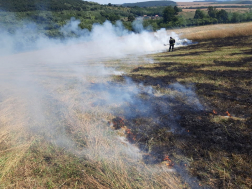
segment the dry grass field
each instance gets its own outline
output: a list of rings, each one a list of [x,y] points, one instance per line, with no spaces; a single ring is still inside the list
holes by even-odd
[[[242,13],[246,12],[250,10],[249,8],[217,8],[217,10],[219,10],[223,9],[227,11],[228,12],[237,12]],[[195,9],[182,9],[182,12],[178,14],[182,15],[180,14],[184,15],[182,14],[185,13],[183,14],[188,13],[192,12],[195,13],[195,12],[197,9],[197,8]],[[202,8],[204,9],[200,9],[203,11],[207,14],[207,8]],[[192,17],[186,17],[189,18],[194,18]],[[187,16],[189,15],[187,14],[186,14]]]
[[[193,109],[187,109],[185,105],[179,104],[174,106],[173,111],[180,116],[179,121],[181,128],[184,132],[180,133],[176,133],[171,137],[168,133],[162,135],[164,142],[160,142],[160,139],[156,135],[156,141],[162,143],[163,150],[169,150],[171,160],[176,162],[181,165],[186,164],[187,169],[191,175],[199,179],[200,183],[211,188],[251,188],[252,184],[251,176],[252,164],[251,160],[252,145],[251,136],[252,104],[251,87],[252,61],[251,34],[252,30],[251,24],[230,25],[219,25],[207,27],[201,27],[176,30],[186,37],[195,41],[199,41],[199,43],[185,47],[178,48],[173,52],[165,52],[153,56],[156,64],[142,65],[132,70],[130,74],[134,81],[146,83],[144,85],[151,85],[164,92],[170,93],[170,85],[177,82],[193,88],[206,108],[205,110],[201,111]],[[160,117],[165,116],[160,113]],[[181,157],[180,154],[186,155]],[[232,28],[231,33],[229,27]]]
[[[192,40],[198,41],[206,39],[214,39],[219,38],[234,37],[247,36],[251,36],[252,34],[251,27],[252,29],[252,23],[250,22],[246,22],[248,23],[236,24],[220,24],[205,26],[194,27],[179,29],[171,30],[176,33],[182,38],[186,38]]]
[[[181,8],[196,7],[214,6],[239,6],[252,5],[250,4],[219,4],[218,2],[218,4],[211,2],[177,2],[177,6]]]
[[[210,2],[177,2],[177,6],[180,8],[182,8],[182,12],[181,12],[178,14],[183,15],[187,18],[193,18],[196,10],[199,8],[202,10],[207,14],[207,8],[200,8],[201,7],[206,7],[210,6],[215,7],[219,7],[217,8],[218,10],[222,9],[226,10],[228,12],[237,12],[242,13],[246,12],[250,10],[251,9],[243,6],[251,6],[251,4],[222,4]],[[231,7],[226,7],[229,6]],[[188,9],[189,8],[191,9]]]
[[[65,49],[64,54],[59,55],[53,50],[27,52],[1,58],[1,68],[0,77],[1,81],[0,100],[0,188],[145,188],[252,188],[252,153],[251,129],[252,119],[252,83],[251,76],[252,72],[251,23],[244,24],[216,25],[174,30],[179,36],[187,38],[199,43],[177,48],[172,52],[163,52],[141,56],[129,55],[123,58],[112,58],[96,54],[84,54],[85,60],[78,57],[68,63],[69,49],[74,48],[74,52],[81,48],[93,48],[91,43],[84,47],[80,45]]]

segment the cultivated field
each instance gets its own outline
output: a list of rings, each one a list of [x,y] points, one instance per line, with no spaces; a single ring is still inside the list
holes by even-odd
[[[250,10],[250,8],[217,8],[217,10],[219,10],[223,9],[227,11],[228,12],[237,12],[242,13],[246,12]],[[194,14],[197,9],[198,8],[196,8],[194,9],[182,9],[182,12],[179,14],[181,14],[184,15],[182,14],[193,12]],[[202,8],[201,10],[205,12],[207,15],[207,8]],[[189,16],[188,18],[190,18]]]
[[[205,26],[194,27],[179,29],[171,30],[178,34],[181,38],[185,38],[193,40],[198,40],[196,41],[207,39],[215,39],[233,37],[247,36],[251,36],[252,34],[251,29],[252,25],[251,21],[246,23],[238,24],[220,24]]]
[[[251,4],[222,4],[210,2],[177,2],[177,6],[180,8],[182,8],[182,12],[178,13],[181,15],[183,15],[187,18],[193,18],[196,10],[200,8],[202,10],[207,14],[207,9],[206,7],[210,6],[214,7],[218,7],[217,10],[223,9],[227,11],[228,12],[237,12],[241,13],[248,12],[251,8]],[[250,6],[250,8],[246,7],[244,6]],[[204,7],[206,8],[201,8]]]
[[[210,2],[177,2],[177,6],[181,8],[197,7],[214,6],[212,7],[217,6],[246,6],[246,5],[250,6],[252,4],[222,4]]]
[[[252,141],[251,137],[252,111],[252,75],[251,23],[227,25],[216,25],[174,30],[181,38],[187,38],[197,42],[183,47],[175,47],[175,52],[166,52],[165,47],[158,53],[115,55],[115,49],[108,58],[104,46],[90,43],[57,48],[41,51],[23,53],[1,57],[0,126],[0,188],[175,188],[252,188],[252,161]],[[107,41],[107,48],[112,46]],[[83,52],[79,49],[89,49]],[[143,46],[152,45],[147,43]]]

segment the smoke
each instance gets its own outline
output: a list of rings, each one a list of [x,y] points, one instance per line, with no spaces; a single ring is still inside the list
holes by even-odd
[[[169,86],[173,89],[174,89],[179,92],[181,97],[185,99],[186,99],[186,103],[191,106],[195,106],[195,109],[198,110],[203,110],[204,108],[201,103],[200,103],[198,98],[193,89],[192,86],[187,87],[182,85],[178,83],[175,83]]]
[[[144,31],[144,28],[142,22],[143,24],[143,18],[137,18],[137,19],[133,21],[132,26],[134,30],[136,33],[140,33]]]
[[[159,95],[157,91],[151,87],[135,83],[127,77],[124,83],[117,83],[112,81],[111,76],[124,74],[116,69],[113,60],[121,60],[123,64],[137,61],[139,57],[147,54],[166,51],[166,45],[170,36],[174,37],[178,46],[183,44],[186,40],[182,40],[174,33],[168,34],[164,28],[154,33],[144,31],[140,23],[134,23],[139,34],[128,31],[123,27],[122,23],[118,22],[114,25],[107,21],[102,24],[95,24],[91,31],[79,29],[79,20],[72,19],[60,30],[65,37],[64,39],[52,39],[41,33],[35,23],[26,23],[11,33],[0,27],[0,41],[1,45],[0,52],[0,81],[2,89],[0,95],[2,106],[2,110],[7,109],[15,115],[19,115],[9,123],[21,124],[35,133],[42,134],[49,140],[59,146],[67,149],[75,154],[97,160],[104,159],[112,162],[119,161],[118,157],[124,157],[125,162],[138,166],[142,157],[140,149],[129,143],[123,136],[119,136],[107,125],[114,115],[122,115],[129,120],[138,117],[151,117],[156,124],[160,121],[155,119],[158,113],[164,115],[170,114],[167,119],[170,130],[177,127],[177,117],[172,114],[172,104],[179,103],[173,99],[175,91],[189,107],[197,110],[203,108],[192,89],[177,83],[167,87],[174,92],[171,95]],[[147,64],[154,61],[144,57],[143,62]],[[15,105],[8,103],[11,99],[16,99]],[[82,146],[77,141],[81,139],[86,142]],[[79,137],[76,133],[82,133]],[[4,121],[2,116],[0,121]],[[4,111],[0,112],[4,115]]]
[[[80,20],[76,20],[75,18],[71,18],[69,22],[67,24],[62,27],[60,31],[62,32],[65,37],[70,36],[68,35],[73,33],[77,36],[88,36],[89,30],[87,29],[81,29],[79,26],[80,22],[81,24]]]
[[[113,25],[108,21],[102,24],[94,24],[92,30],[82,29],[79,27],[80,21],[73,18],[66,24],[60,30],[65,39],[53,39],[46,36],[46,34],[40,32],[39,28],[35,23],[31,23],[26,21],[22,22],[21,27],[16,28],[11,30],[11,32],[5,29],[2,25],[0,29],[1,36],[0,41],[2,45],[0,51],[0,56],[16,53],[34,50],[44,49],[49,47],[64,46],[77,43],[81,45],[78,51],[82,51],[81,53],[88,54],[95,51],[101,55],[112,56],[112,58],[118,56],[124,56],[128,54],[133,54],[157,52],[166,50],[163,44],[167,44],[169,40],[169,36],[173,36],[176,40],[176,46],[184,45],[184,42],[191,43],[185,39],[180,39],[174,32],[168,35],[164,28],[154,33],[147,32],[143,27],[141,20],[137,20],[133,23],[134,29],[141,34],[137,34],[129,31],[124,28],[122,22],[118,21]],[[76,49],[70,49],[75,51],[76,54]]]

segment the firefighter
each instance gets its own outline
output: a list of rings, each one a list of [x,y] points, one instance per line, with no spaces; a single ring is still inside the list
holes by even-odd
[[[169,53],[172,49],[173,52],[174,49],[175,39],[171,37],[170,36],[169,45],[170,45],[169,48]]]

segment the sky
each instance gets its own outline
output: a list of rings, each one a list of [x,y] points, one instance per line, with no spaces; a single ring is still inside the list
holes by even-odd
[[[115,4],[132,3],[147,1],[154,1],[152,0],[87,0],[89,1],[96,2],[100,4],[106,4],[110,3]],[[179,2],[191,2],[194,0],[174,0],[172,1]]]

